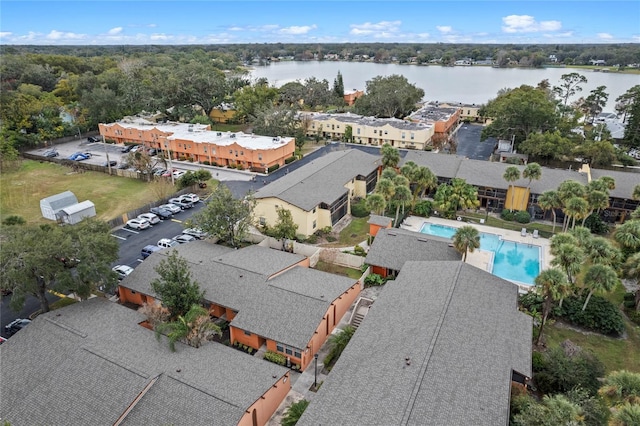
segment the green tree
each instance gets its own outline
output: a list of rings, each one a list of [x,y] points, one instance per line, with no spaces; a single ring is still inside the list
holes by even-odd
[[[615,271],[611,266],[600,264],[595,264],[590,266],[589,266],[585,274],[583,282],[585,287],[589,292],[582,309],[583,312],[585,310],[592,295],[596,292],[610,292],[620,282]]]
[[[338,71],[336,78],[334,81],[333,86],[333,93],[335,97],[339,102],[338,105],[340,105],[344,103],[344,86],[343,79],[342,75],[340,71]]]
[[[283,136],[296,137],[296,147],[299,143],[304,144],[305,133],[303,129],[299,124],[298,115],[298,110],[294,107],[280,105],[278,106],[267,106],[257,109],[254,115],[250,116],[250,120],[253,127],[254,133],[274,137]]]
[[[624,141],[628,146],[640,148],[640,85],[636,85],[627,91],[624,95],[623,101],[627,103],[624,109],[626,123],[624,135]]]
[[[391,201],[396,204],[396,211],[394,224],[398,223],[400,209],[402,206],[403,212],[405,204],[412,200],[412,195],[410,190],[408,186],[402,185],[396,185],[395,187],[394,194]]]
[[[611,405],[615,406],[622,403],[640,404],[640,374],[626,370],[611,371],[604,379],[601,387],[598,392],[602,396],[606,398]]]
[[[544,159],[548,165],[550,160],[562,158],[570,153],[575,144],[568,138],[563,136],[559,130],[539,133],[530,133],[527,137],[519,146],[519,151],[529,155],[537,159]]]
[[[628,257],[622,268],[624,276],[630,279],[640,280],[640,251]],[[635,293],[634,304],[636,311],[640,310],[640,288],[638,288]]]
[[[525,409],[514,417],[513,424],[517,426],[547,426],[570,425],[575,426],[584,424],[583,419],[583,412],[580,406],[568,400],[566,396],[561,394],[551,396],[545,395],[540,404],[536,403],[531,404],[525,407]]]
[[[640,184],[636,185],[635,184],[632,194],[632,198],[635,200],[640,200]]]
[[[640,220],[630,220],[618,226],[614,234],[614,238],[626,253],[633,253],[640,250]]]
[[[201,303],[204,293],[197,282],[192,280],[191,272],[187,260],[178,255],[177,251],[171,250],[166,259],[161,260],[155,269],[159,276],[150,283],[151,287],[163,304],[169,311],[172,318],[176,318],[185,315],[192,305]]]
[[[284,416],[281,422],[281,426],[295,426],[306,409],[309,404],[309,400],[302,399],[290,405],[286,411]]]
[[[570,283],[573,283],[575,274],[579,272],[582,264],[585,258],[584,252],[581,248],[571,244],[563,243],[558,246],[554,251],[554,257],[551,261],[551,265],[560,267],[565,272],[567,279]]]
[[[540,344],[543,334],[544,327],[555,301],[561,299],[564,291],[562,288],[566,288],[567,280],[563,273],[557,269],[553,268],[542,271],[535,279],[535,288],[537,292],[543,299],[541,320],[536,344]]]
[[[65,292],[71,291],[86,299],[97,286],[113,287],[117,279],[109,267],[118,257],[118,244],[110,235],[110,230],[105,223],[92,219],[86,219],[78,225],[64,227],[41,225],[10,226],[3,228],[3,240],[0,252],[0,289],[12,291],[11,308],[18,313],[22,308],[28,296],[35,296],[39,300],[42,312],[48,312],[50,308],[46,295],[49,290]]]
[[[353,336],[356,330],[353,326],[347,325],[338,333],[333,334],[329,337],[328,341],[330,348],[327,358],[331,361],[335,362],[346,348],[349,342]],[[326,360],[324,364],[327,364]]]
[[[382,166],[385,168],[390,167],[395,168],[400,161],[400,157],[399,150],[393,147],[389,144],[384,144],[381,148],[380,152],[382,156]]]
[[[258,111],[263,110],[269,110],[274,104],[278,96],[278,89],[264,85],[257,84],[253,86],[246,86],[236,91],[233,95],[234,103],[237,113],[238,119],[245,120],[256,116]]]
[[[537,163],[533,162],[528,164],[522,172],[522,177],[528,180],[527,195],[530,191],[531,184],[533,180],[540,180],[542,175],[542,170],[541,166]],[[523,200],[525,203],[525,209],[528,204],[527,200]]]
[[[597,115],[601,113],[603,109],[607,102],[609,95],[605,91],[607,86],[598,86],[597,88],[592,90],[585,100],[584,103],[584,107],[592,121]]]
[[[290,210],[286,209],[282,207],[278,207],[277,210],[278,219],[273,228],[273,237],[280,240],[283,239],[294,239],[298,228],[298,225],[294,221]]]
[[[587,217],[589,213],[589,205],[587,201],[583,198],[579,197],[572,197],[566,201],[565,206],[565,212],[572,220],[572,229],[575,225],[576,219],[583,219]]]
[[[514,209],[515,203],[515,190],[513,186],[513,183],[520,179],[521,176],[519,167],[514,166],[510,166],[505,169],[505,171],[503,175],[503,179],[509,183],[509,189],[511,192],[511,211],[516,210]]]
[[[343,139],[345,143],[352,143],[353,141],[353,130],[352,126],[348,125],[345,127],[345,131]]]
[[[615,409],[610,424],[612,426],[636,426],[640,424],[640,404],[634,404],[626,403]]]
[[[383,169],[381,174],[380,175],[380,179],[385,179],[389,180],[393,182],[394,180],[398,175],[398,174],[394,168],[391,167],[387,167]]]
[[[386,203],[385,199],[382,194],[374,193],[367,196],[366,201],[366,205],[369,210],[370,211],[378,215],[383,214],[386,207]]]
[[[375,193],[379,194],[383,197],[385,202],[389,204],[392,198],[395,193],[395,186],[392,180],[384,178],[378,180],[376,187]]]
[[[279,101],[287,105],[292,105],[297,104],[301,101],[303,101],[306,93],[306,89],[304,85],[298,81],[293,81],[285,84],[278,89],[279,95]]]
[[[247,233],[249,228],[252,224],[252,218],[255,205],[255,199],[250,195],[242,199],[235,199],[227,186],[220,183],[212,193],[207,204],[201,211],[194,215],[188,225],[192,224],[215,237],[234,247],[238,247]]]
[[[562,203],[564,209],[566,209],[567,204],[569,200],[575,197],[582,198],[585,194],[585,190],[584,186],[580,183],[574,180],[568,180],[561,183],[558,188],[557,194]],[[563,225],[563,231],[566,231],[568,224],[569,214],[565,214]]]
[[[222,335],[220,327],[212,322],[208,311],[199,305],[193,304],[184,315],[178,315],[175,321],[157,324],[155,329],[156,333],[156,338],[160,340],[162,333],[166,335],[168,339],[170,350],[175,351],[175,343],[179,341],[183,341],[189,345],[197,348],[201,346],[203,342],[209,339],[215,334]]]
[[[615,108],[618,114],[622,114],[622,121],[626,122],[629,115],[636,101],[640,99],[640,85],[635,85],[629,89],[623,94],[616,98],[616,104]]]
[[[576,72],[561,75],[561,85],[553,87],[553,91],[560,99],[564,107],[567,107],[568,103],[568,99],[573,96],[582,91],[581,85],[587,83],[587,78],[584,76]]]
[[[557,191],[550,190],[542,193],[538,199],[538,205],[544,212],[551,211],[553,216],[553,224],[552,233],[555,233],[556,221],[556,209],[562,207],[562,203],[558,196]]]
[[[479,206],[479,201],[477,197],[477,188],[467,183],[464,179],[454,178],[450,184],[443,184],[439,186],[434,196],[434,202],[437,208],[443,211],[444,217],[454,217],[457,211],[461,209],[467,209]]]
[[[414,85],[409,83],[406,77],[398,75],[391,75],[389,76],[378,76],[374,78],[366,83],[366,93],[356,100],[354,107],[356,112],[363,115],[367,115],[379,117],[390,117],[403,118],[414,110],[416,105],[424,96],[424,91]]]
[[[453,237],[453,245],[456,250],[463,255],[463,262],[466,262],[467,255],[469,252],[473,252],[480,247],[480,236],[479,232],[475,227],[471,226],[463,226],[457,229]]]
[[[588,260],[593,264],[599,264],[611,266],[616,269],[620,266],[622,258],[621,251],[612,245],[609,239],[601,237],[594,237],[589,240],[584,248],[586,252]]]

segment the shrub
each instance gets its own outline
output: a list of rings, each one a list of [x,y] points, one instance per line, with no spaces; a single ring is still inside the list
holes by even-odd
[[[385,284],[385,280],[378,274],[373,273],[368,275],[365,279],[365,287],[378,286],[384,285]]]
[[[203,161],[202,160],[202,164],[206,165],[210,165],[210,162],[207,160]]]
[[[509,221],[513,221],[514,219],[514,213],[511,211],[507,209],[503,209],[501,213],[501,218],[504,220]]]
[[[294,426],[298,421],[302,415],[309,404],[308,400],[303,399],[293,404],[287,409],[281,423],[282,426]]]
[[[266,351],[263,358],[268,361],[284,366],[286,363],[286,358],[284,355],[271,351]]]
[[[360,245],[356,245],[355,247],[354,245],[354,254],[358,255],[359,256],[366,256],[367,253],[366,252]]]
[[[318,238],[315,234],[311,234],[306,240],[309,244],[317,244],[318,240]]]
[[[538,372],[543,370],[545,366],[545,361],[544,354],[540,352],[534,351],[532,354],[532,369],[534,373]]]
[[[422,200],[417,202],[413,210],[413,213],[419,216],[426,217],[430,217],[432,213],[433,209],[433,204],[431,201],[427,200]]]
[[[278,164],[276,164],[272,166],[267,169],[268,173],[270,173],[278,169],[281,166]]]
[[[3,225],[11,226],[14,225],[22,225],[26,223],[25,219],[20,216],[15,215],[11,215],[4,219],[2,222]]]
[[[333,242],[337,241],[337,238],[333,236],[329,235],[326,238],[328,242]]]
[[[599,215],[594,213],[587,217],[585,221],[585,227],[589,228],[593,234],[604,235],[609,232],[609,227],[602,219]]]
[[[624,325],[621,314],[618,308],[612,303],[600,296],[593,295],[584,311],[581,310],[587,296],[573,296],[565,298],[563,304],[560,314],[566,320],[576,325],[607,335],[620,336],[624,330]]]
[[[351,208],[351,215],[358,218],[367,217],[370,213],[370,212],[366,206],[366,203],[364,199],[360,199],[357,203],[352,203]]]
[[[514,218],[516,222],[524,224],[531,222],[531,218],[530,214],[526,211],[519,211],[515,213]]]
[[[194,161],[193,157],[189,157],[188,156],[187,161],[192,163]]]
[[[556,347],[544,354],[544,362],[540,371],[534,375],[539,390],[546,394],[567,392],[578,387],[583,389],[591,396],[596,395],[598,390],[601,385],[598,378],[604,376],[604,366],[592,353],[583,350],[570,357],[565,354],[564,350],[560,347]]]
[[[285,164],[289,164],[295,160],[295,156],[291,156],[291,157],[285,159]]]

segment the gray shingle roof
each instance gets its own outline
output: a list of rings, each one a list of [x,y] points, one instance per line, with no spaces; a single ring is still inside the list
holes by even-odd
[[[188,260],[193,280],[197,281],[204,292],[206,300],[238,311],[231,325],[301,349],[305,348],[332,302],[357,282],[355,280],[303,267],[292,267],[305,257],[260,246],[252,246],[238,250],[220,250],[219,246],[205,241],[196,241],[176,247],[178,254]],[[169,254],[170,250],[162,250],[151,255],[130,274],[120,285],[148,295],[155,295],[149,283],[159,277],[154,268]],[[190,253],[198,253],[195,261],[190,257]]]
[[[439,154],[430,152],[410,150],[407,153],[402,164],[412,161],[418,165],[427,167],[437,176],[450,178],[456,176],[462,158],[454,155]]]
[[[591,172],[592,179],[598,179],[604,176],[614,177],[616,188],[610,191],[610,195],[613,197],[627,199],[631,199],[634,187],[640,184],[640,173],[627,172],[607,170],[597,169],[592,169]]]
[[[55,212],[65,207],[79,203],[78,200],[74,193],[70,191],[64,191],[64,192],[42,199],[40,203],[48,204]]]
[[[4,419],[17,424],[112,425],[142,391],[156,377],[160,377],[130,413],[129,424],[214,424],[225,425],[237,423],[248,407],[256,401],[288,371],[284,368],[247,355],[217,343],[207,343],[198,349],[178,343],[177,353],[170,352],[166,341],[157,341],[153,332],[139,325],[144,315],[101,298],[94,298],[41,316],[0,347],[2,362],[0,369],[3,392],[0,407]]]
[[[331,204],[347,192],[345,185],[359,175],[366,176],[376,169],[380,163],[380,157],[354,149],[331,152],[311,162],[305,166],[291,172],[257,191],[255,195],[256,199],[275,197],[298,207],[306,211],[310,211],[321,203]]]
[[[372,214],[370,217],[369,221],[366,223],[385,227],[391,225],[391,223],[393,219],[385,216],[381,216]]]
[[[451,241],[447,239],[415,232],[399,229],[381,229],[378,233],[365,259],[365,263],[395,270],[401,270],[405,262],[410,261],[445,260],[460,260],[461,256],[455,249],[449,246]]]
[[[354,336],[300,420],[298,425],[501,425],[508,424],[511,369],[530,376],[532,319],[517,310],[518,286],[458,261],[407,262],[395,281],[387,284]]]

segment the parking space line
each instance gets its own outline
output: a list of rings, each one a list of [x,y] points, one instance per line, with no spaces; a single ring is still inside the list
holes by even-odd
[[[141,263],[142,262],[144,261],[141,259],[136,259],[137,261]]]
[[[182,221],[180,220],[175,219],[171,219],[171,221],[178,223],[182,223]]]
[[[139,234],[139,232],[135,231],[125,228],[120,228],[124,231],[125,231],[135,234]]]
[[[126,238],[122,237],[112,234],[110,234],[111,236],[122,240],[126,240]]]

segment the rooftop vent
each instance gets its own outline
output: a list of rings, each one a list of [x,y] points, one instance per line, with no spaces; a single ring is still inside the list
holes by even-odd
[[[222,134],[221,132],[217,132],[216,135],[217,136],[219,137],[223,135]]]

